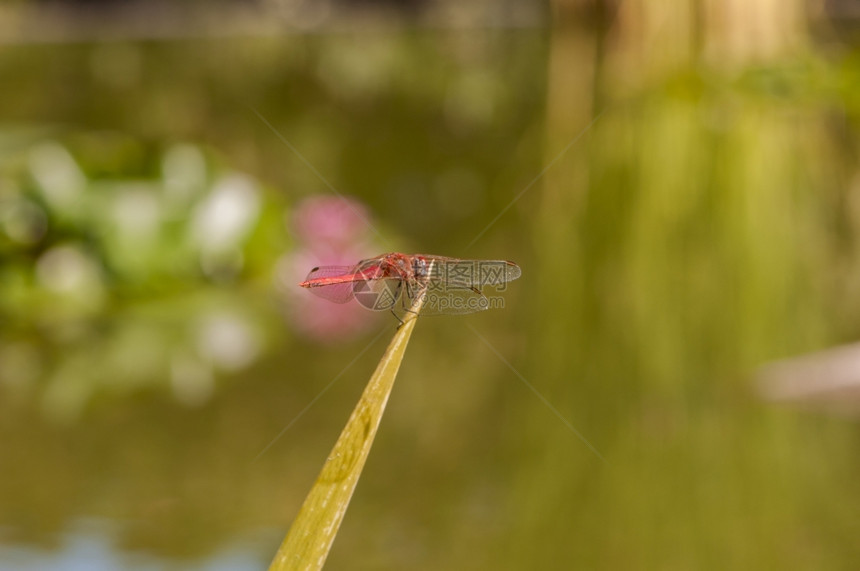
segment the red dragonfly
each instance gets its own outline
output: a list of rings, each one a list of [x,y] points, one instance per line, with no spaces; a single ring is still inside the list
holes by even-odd
[[[393,310],[399,299],[407,312],[418,299],[422,298],[421,314],[462,314],[503,306],[503,300],[496,296],[487,297],[480,289],[485,286],[494,286],[496,291],[503,291],[507,283],[521,276],[521,269],[514,262],[499,260],[466,260],[433,255],[389,253],[361,261],[353,266],[322,266],[313,268],[300,286],[307,288],[313,293],[335,303],[345,303],[354,299],[366,307],[376,310]]]

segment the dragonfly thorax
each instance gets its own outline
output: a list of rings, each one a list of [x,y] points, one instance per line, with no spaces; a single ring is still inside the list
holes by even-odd
[[[413,272],[415,277],[419,279],[427,278],[429,275],[429,269],[426,260],[422,258],[416,258],[413,263]]]

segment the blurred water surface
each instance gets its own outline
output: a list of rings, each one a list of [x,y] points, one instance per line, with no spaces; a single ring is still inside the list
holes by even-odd
[[[598,20],[568,21],[562,10],[554,27],[443,29],[397,26],[266,36],[9,44],[0,53],[0,362],[0,568],[263,568],[268,564],[381,353],[395,318],[322,305],[294,285],[312,265],[395,250],[517,261],[524,275],[507,289],[505,309],[467,316],[421,319],[373,451],[328,563],[334,569],[798,568],[848,568],[860,557],[857,425],[848,418],[760,401],[753,373],[764,362],[858,338],[860,63],[856,46],[830,31],[763,38],[757,50],[709,36],[697,50],[678,19],[652,29],[622,10],[605,28]]]

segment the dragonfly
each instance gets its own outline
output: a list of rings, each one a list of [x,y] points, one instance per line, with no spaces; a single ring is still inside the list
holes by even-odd
[[[346,303],[354,299],[364,306],[374,310],[394,310],[398,302],[408,312],[420,299],[422,315],[471,313],[503,305],[503,298],[485,295],[481,288],[491,285],[497,292],[505,289],[507,283],[521,276],[521,268],[512,261],[462,259],[426,254],[405,254],[394,252],[363,260],[352,266],[319,266],[312,269],[300,286],[309,289],[313,294],[336,303]]]

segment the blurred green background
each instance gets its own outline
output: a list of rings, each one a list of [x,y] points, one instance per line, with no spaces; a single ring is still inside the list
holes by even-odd
[[[857,423],[824,407],[766,402],[756,388],[755,371],[769,361],[855,340],[860,336],[860,34],[847,2],[652,1],[523,3],[385,2],[271,2],[206,4],[12,3],[0,13],[0,569],[265,569],[397,324],[392,317],[322,305],[294,285],[321,255],[372,255],[392,250],[517,261],[524,275],[507,289],[505,309],[467,316],[422,318],[413,337],[375,446],[328,562],[331,569],[852,569],[860,558],[860,461]],[[316,244],[307,209],[341,230],[338,193],[363,212],[373,228],[351,228],[332,243]],[[564,423],[559,414],[605,458],[603,462]],[[511,364],[510,369],[470,328],[478,332]]]

